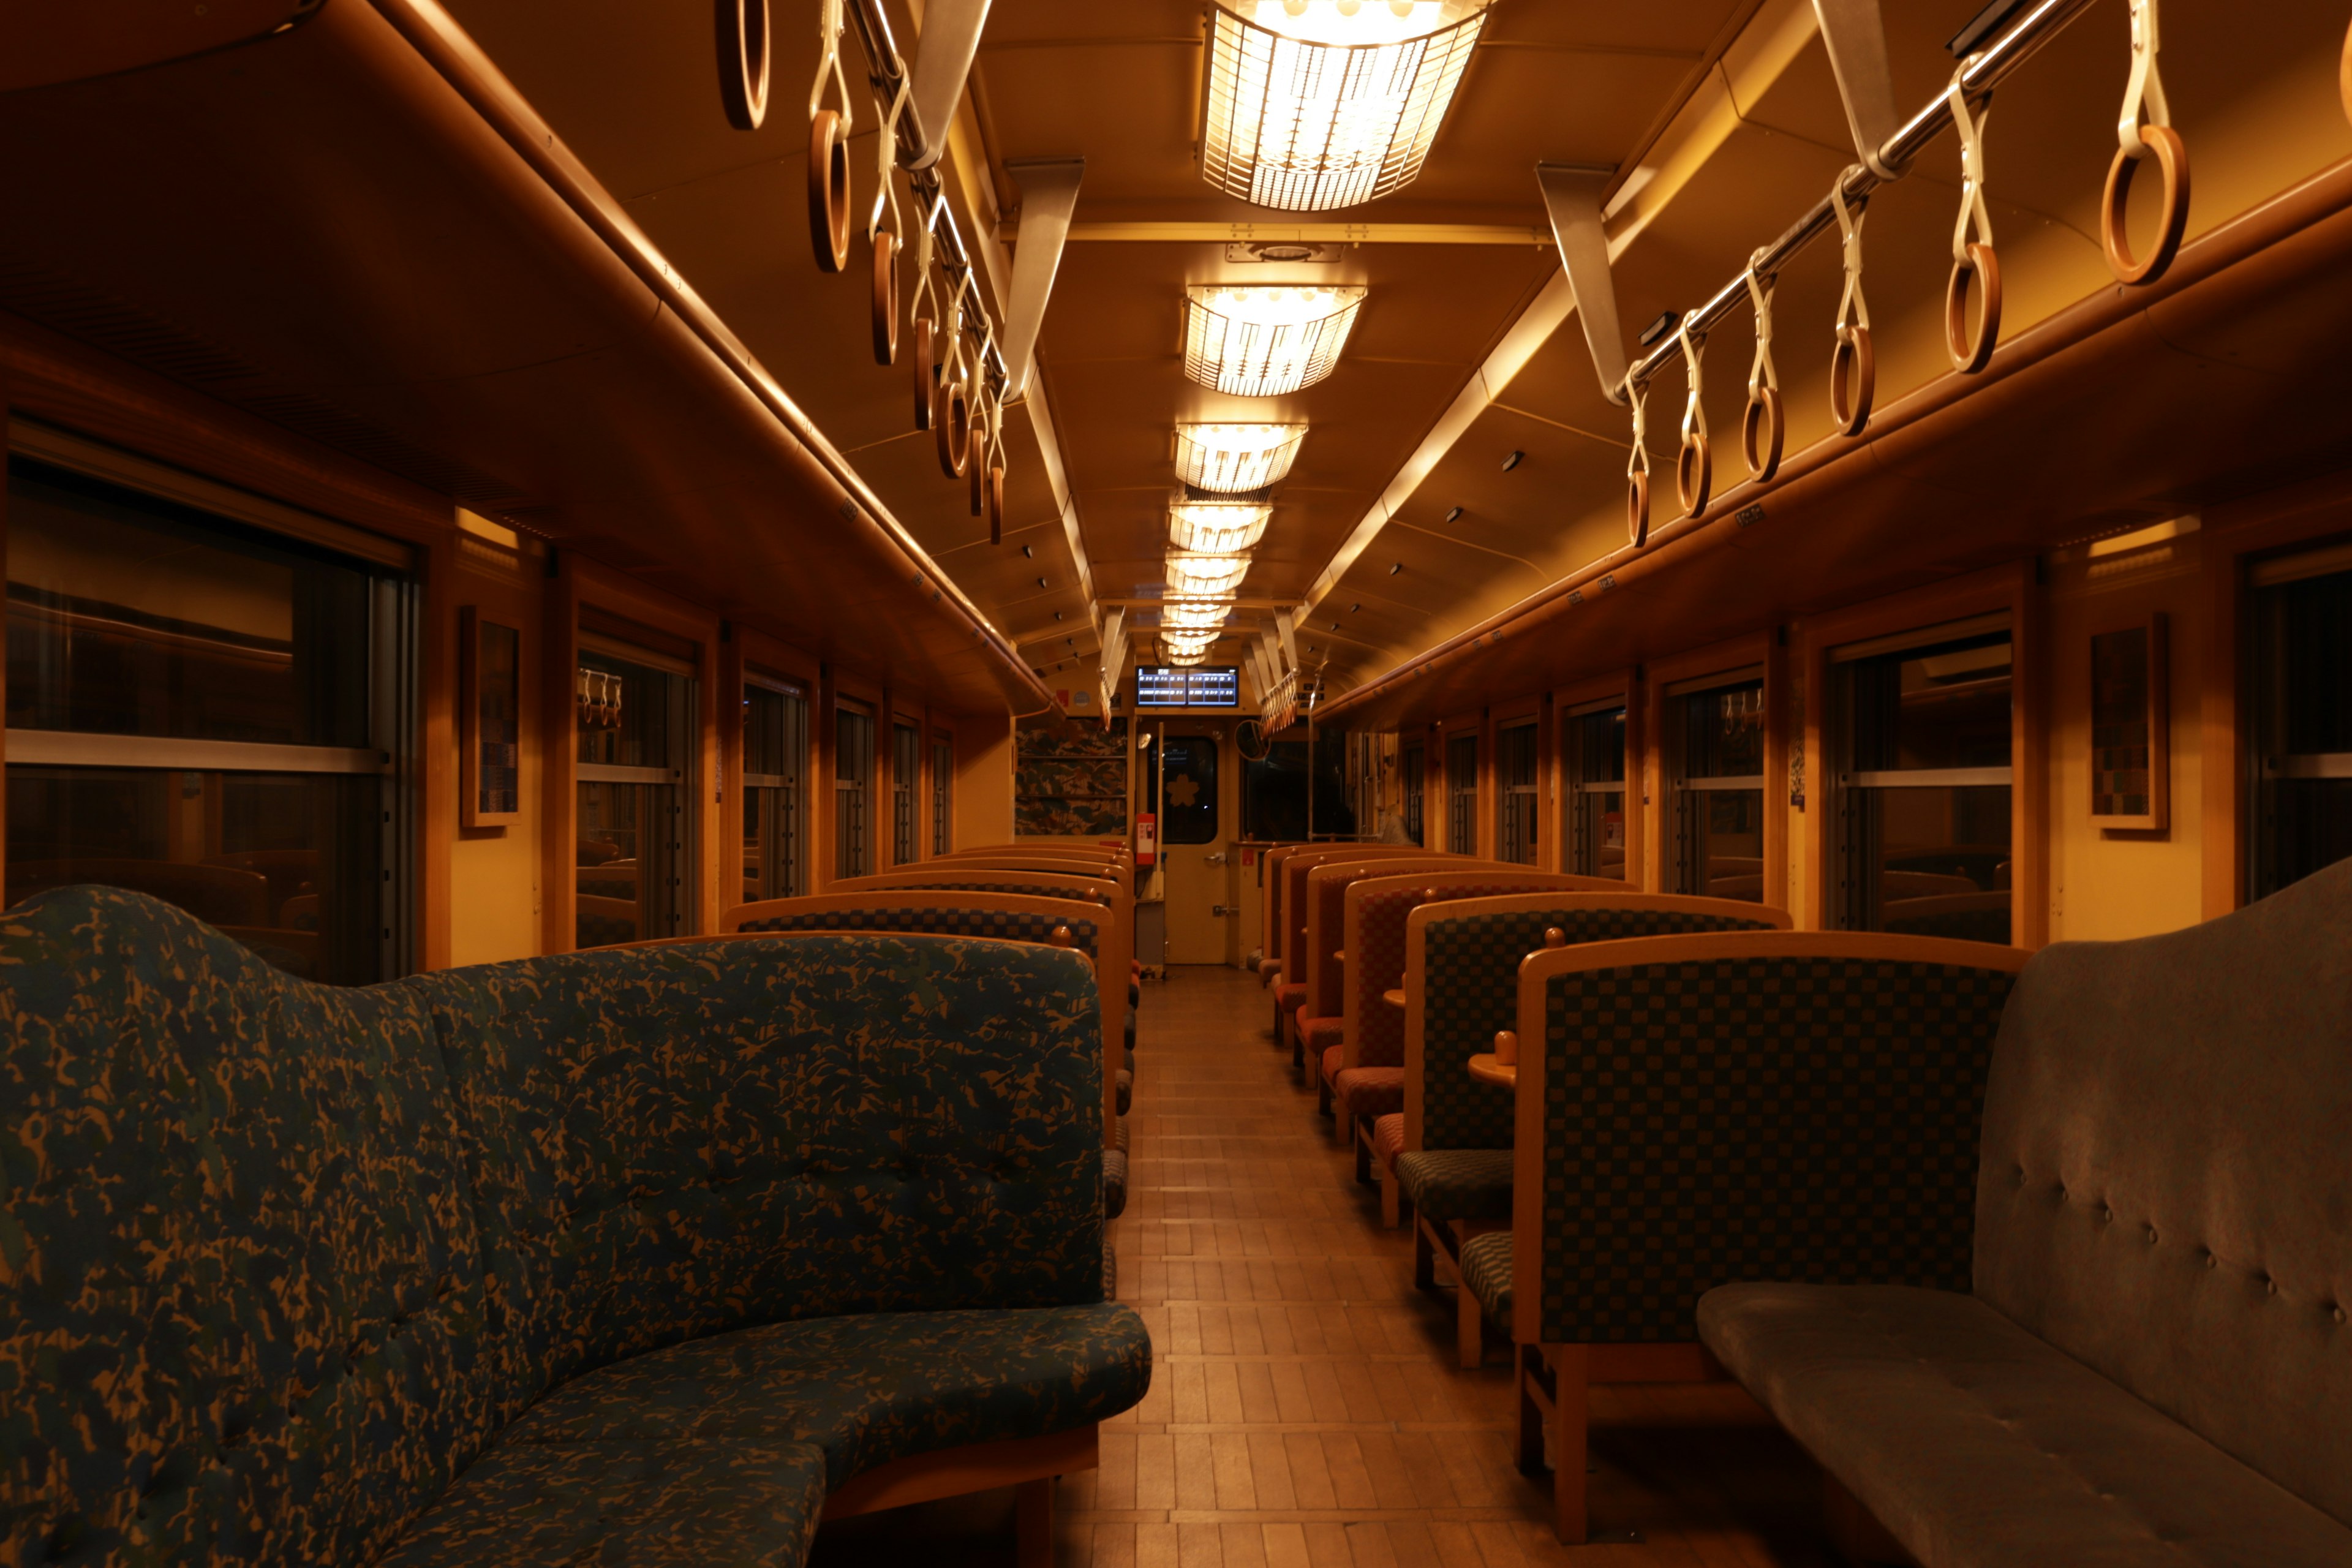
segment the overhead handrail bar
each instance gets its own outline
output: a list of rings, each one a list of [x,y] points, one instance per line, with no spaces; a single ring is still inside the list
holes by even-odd
[[[945,202],[938,168],[914,166],[926,152],[927,140],[919,106],[910,102],[895,126],[898,162],[919,203],[934,213],[934,250],[938,262],[958,290],[975,274],[971,256]],[[879,0],[848,0],[848,16],[867,58],[871,84],[883,100],[895,102],[901,89],[909,87],[909,74]],[[983,372],[1001,391],[1009,379],[1001,352],[992,346],[984,356]]]
[[[2004,33],[1962,64],[1953,81],[1972,99],[1981,99],[2004,80],[2068,24],[2092,7],[2093,0],[2038,0]],[[1952,124],[1950,99],[1941,91],[1880,146],[1875,162],[1888,170],[1906,169],[1923,149]],[[1815,239],[1836,226],[1836,205],[1826,195],[1761,250],[1748,270],[1768,281]],[[1702,335],[1748,300],[1748,273],[1744,271],[1685,316],[1693,335]],[[1646,385],[1682,353],[1680,336],[1669,336],[1628,371],[1629,382]],[[1836,187],[1850,207],[1858,207],[1885,181],[1865,163],[1855,163],[1840,177]]]

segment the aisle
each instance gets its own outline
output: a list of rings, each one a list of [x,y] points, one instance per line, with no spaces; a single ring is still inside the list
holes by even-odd
[[[1595,1390],[1593,1516],[1610,1538],[1570,1552],[1555,1543],[1548,1524],[1548,1486],[1518,1476],[1510,1454],[1514,1404],[1506,1350],[1496,1344],[1478,1373],[1454,1366],[1452,1297],[1412,1288],[1410,1233],[1380,1228],[1377,1200],[1266,1037],[1270,1005],[1252,978],[1232,969],[1189,968],[1146,988],[1137,1057],[1129,1206],[1113,1229],[1120,1260],[1119,1294],[1145,1316],[1156,1349],[1153,1390],[1140,1407],[1104,1426],[1101,1469],[1065,1480],[1059,1491],[1059,1568],[1360,1568],[1578,1563],[1815,1568],[1818,1482],[1803,1457],[1731,1386]],[[821,1539],[820,1562],[1010,1563],[1009,1493],[830,1528]]]

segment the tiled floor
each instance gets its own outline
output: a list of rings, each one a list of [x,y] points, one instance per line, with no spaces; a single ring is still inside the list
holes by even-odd
[[[1352,1162],[1266,1035],[1271,1006],[1251,978],[1234,970],[1185,969],[1145,991],[1137,1058],[1129,1206],[1115,1227],[1122,1296],[1143,1314],[1155,1343],[1155,1384],[1144,1404],[1104,1427],[1100,1470],[1064,1480],[1057,1503],[1061,1568],[1256,1568],[1564,1563],[1818,1568],[1818,1480],[1804,1457],[1732,1385],[1626,1387],[1594,1391],[1593,1545],[1563,1550],[1548,1526],[1549,1487],[1518,1475],[1509,1451],[1514,1404],[1506,1351],[1497,1344],[1482,1372],[1455,1367],[1451,1294],[1413,1289],[1409,1233],[1380,1228],[1375,1190],[1355,1183]],[[819,1563],[1010,1563],[1009,1492],[844,1522],[819,1536]]]

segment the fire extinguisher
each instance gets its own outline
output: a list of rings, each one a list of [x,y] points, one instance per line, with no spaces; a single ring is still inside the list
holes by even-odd
[[[1155,866],[1157,852],[1157,822],[1155,814],[1139,813],[1135,819],[1135,863],[1139,868]]]

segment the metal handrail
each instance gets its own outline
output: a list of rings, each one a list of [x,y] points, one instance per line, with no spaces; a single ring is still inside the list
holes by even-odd
[[[1970,99],[1982,97],[2011,74],[2066,25],[2091,7],[2094,0],[2039,0],[2000,37],[1965,60],[1955,80]],[[1906,170],[1914,159],[1953,121],[1948,88],[1904,123],[1878,149],[1877,163],[1891,170]],[[1752,258],[1749,270],[1767,284],[1816,237],[1835,226],[1835,207],[1825,195],[1791,226]],[[1701,335],[1750,299],[1746,270],[1685,319],[1690,333]],[[1627,371],[1627,383],[1646,385],[1682,353],[1680,336],[1670,336]],[[1857,208],[1884,181],[1864,163],[1857,163],[1843,173],[1838,183],[1850,208]]]

